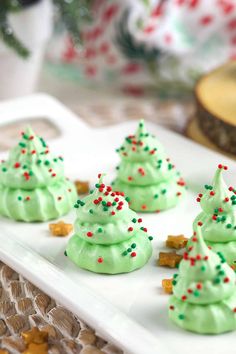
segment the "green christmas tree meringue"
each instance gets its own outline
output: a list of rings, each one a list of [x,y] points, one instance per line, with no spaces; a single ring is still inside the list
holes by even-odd
[[[199,194],[197,200],[200,204],[203,210],[195,219],[193,225],[195,231],[198,224],[202,224],[202,231],[204,239],[207,243],[214,251],[222,253],[230,265],[233,265],[236,260],[236,192],[233,187],[227,187],[223,179],[222,172],[228,168],[220,164],[219,164],[214,177],[212,185],[205,185],[206,190],[203,194]]]
[[[169,316],[171,320],[181,327],[187,330],[199,333],[208,334],[218,334],[236,329],[236,277],[234,271],[226,262],[222,254],[217,254],[209,249],[205,243],[202,236],[201,228],[199,225],[192,238],[191,244],[179,265],[179,273],[174,275],[173,286],[173,294],[170,299],[169,304]]]
[[[66,250],[66,254],[74,263],[80,267],[94,272],[101,273],[116,274],[130,272],[145,265],[151,256],[152,252],[152,248],[151,243],[152,237],[147,235],[147,229],[142,226],[142,219],[138,217],[136,213],[129,208],[128,198],[124,198],[124,193],[120,192],[114,192],[110,186],[105,186],[102,180],[102,176],[99,174],[99,180],[91,194],[82,200],[78,200],[75,206],[77,213],[77,218],[74,225],[75,233],[69,241]]]
[[[135,135],[131,135],[126,138],[124,143],[118,151],[121,158],[121,162],[117,169],[117,177],[113,183],[113,189],[123,191],[130,199],[130,206],[134,211],[150,212],[154,212],[168,209],[175,206],[186,193],[185,181],[180,176],[179,172],[176,171],[174,166],[167,157],[162,146],[154,136],[147,132],[143,121],[141,120]]]
[[[69,212],[72,208],[76,199],[76,192],[74,184],[64,177],[64,165],[62,157],[53,157],[50,153],[48,146],[42,138],[36,135],[29,126],[22,134],[21,141],[10,151],[8,160],[2,162],[0,168],[0,214],[16,220],[20,220],[28,222],[39,221],[45,221],[59,217]]]

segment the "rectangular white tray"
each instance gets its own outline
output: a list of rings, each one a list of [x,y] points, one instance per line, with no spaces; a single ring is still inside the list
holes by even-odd
[[[204,184],[211,182],[216,167],[219,162],[229,165],[230,170],[226,174],[227,182],[233,184],[236,173],[236,165],[232,160],[204,148],[181,136],[153,124],[148,124],[149,130],[156,135],[165,146],[171,158],[186,179],[189,187],[187,199],[176,208],[159,214],[143,214],[144,223],[154,237],[153,246],[154,251],[151,259],[145,267],[133,273],[113,276],[95,274],[79,269],[63,255],[68,238],[54,238],[49,235],[47,223],[27,224],[0,218],[0,259],[19,272],[98,331],[103,336],[130,353],[141,354],[168,354],[172,353],[179,354],[208,354],[212,352],[222,354],[227,344],[227,354],[235,354],[235,334],[231,333],[218,336],[202,336],[183,331],[170,322],[167,315],[168,305],[168,296],[164,294],[161,288],[161,280],[172,276],[174,271],[155,266],[159,251],[164,249],[164,241],[167,235],[182,233],[190,237],[192,230],[192,221],[199,211],[199,207],[195,201],[197,193],[201,191]],[[89,180],[92,184],[96,182],[96,177],[99,172],[106,172],[108,183],[114,176],[114,168],[119,160],[114,148],[120,146],[126,134],[134,132],[137,122],[129,122],[107,128],[92,129],[87,126],[76,116],[56,100],[48,96],[40,94],[0,104],[1,125],[26,118],[46,117],[59,128],[62,136],[48,142],[54,153],[62,153],[65,158],[67,176],[73,179]],[[73,211],[62,219],[73,223],[76,217]],[[1,154],[1,158],[7,155]]]

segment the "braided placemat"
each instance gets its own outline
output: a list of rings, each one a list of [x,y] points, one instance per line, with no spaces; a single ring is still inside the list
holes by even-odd
[[[123,352],[98,336],[96,332],[65,308],[59,304],[5,264],[0,263],[0,335],[1,341],[0,348],[4,348],[10,353],[19,353],[36,354],[36,352],[26,352],[26,347],[21,333],[35,327],[48,332],[49,344],[49,354],[78,354],[119,354]],[[71,102],[64,101],[89,124],[97,127],[108,125],[127,120],[142,118],[160,123],[179,132],[183,131],[189,113],[192,109],[191,105],[182,105],[171,102],[160,103],[157,99],[123,99],[111,100],[91,99],[82,103],[83,95],[79,100]],[[0,150],[8,150],[14,145],[19,133],[27,124],[31,124],[34,130],[40,135],[44,136],[46,140],[57,137],[60,132],[46,119],[49,117],[39,117],[35,120],[28,119],[18,123],[14,122],[1,127],[0,134]]]

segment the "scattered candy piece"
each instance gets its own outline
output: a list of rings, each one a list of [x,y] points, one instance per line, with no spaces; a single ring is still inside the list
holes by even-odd
[[[165,293],[170,294],[172,294],[173,287],[172,283],[173,279],[172,278],[170,279],[163,279],[162,282],[162,287]]]
[[[75,183],[76,191],[77,189],[77,194],[80,195],[89,193],[89,183],[90,182],[77,180],[73,183]]]
[[[174,252],[160,252],[158,261],[157,261],[159,266],[166,266],[171,268],[175,268],[180,262],[183,257],[182,256],[182,255],[177,254]]]
[[[177,236],[172,235],[168,235],[168,237],[166,241],[166,247],[171,248],[178,249],[185,248],[187,244],[188,240],[185,236],[181,234],[182,235],[175,235]]]
[[[56,236],[62,237],[67,236],[70,234],[73,229],[73,225],[68,223],[65,223],[64,221],[60,221],[57,223],[53,223],[49,224],[49,228],[51,235]]]

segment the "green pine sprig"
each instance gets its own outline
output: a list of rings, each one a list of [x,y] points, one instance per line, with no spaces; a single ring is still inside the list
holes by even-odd
[[[67,29],[70,33],[75,43],[78,43],[80,40],[80,27],[82,22],[86,21],[91,20],[90,7],[92,0],[52,0],[58,14]],[[17,35],[13,30],[9,22],[8,18],[10,13],[16,13],[24,9],[22,0],[0,0],[0,39],[10,48],[14,50],[17,54],[23,58],[26,58],[30,56],[30,52],[24,45],[17,37]]]

